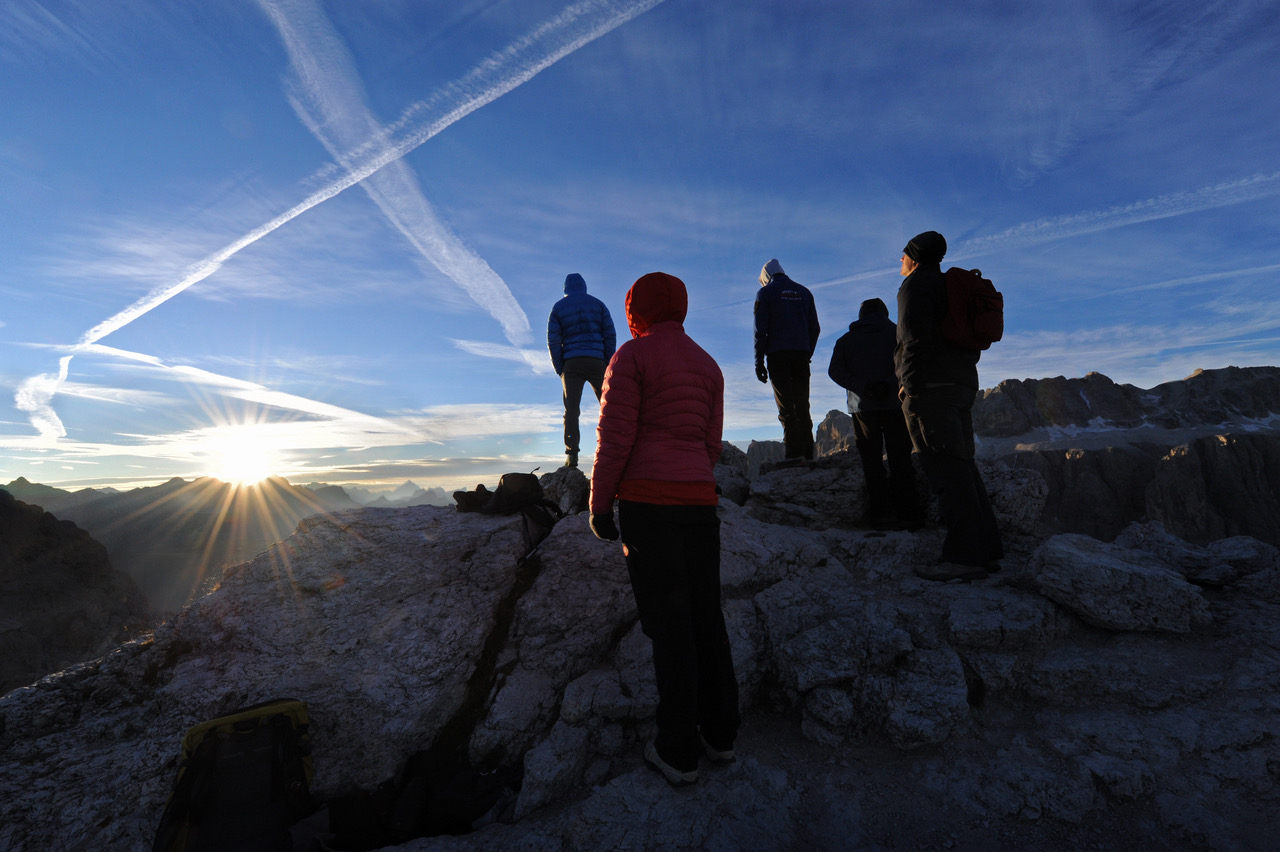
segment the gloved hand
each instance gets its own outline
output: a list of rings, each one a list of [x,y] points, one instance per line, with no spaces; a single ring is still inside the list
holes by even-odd
[[[762,383],[768,383],[768,372],[764,364],[761,363],[756,365],[755,371],[757,379]]]
[[[589,522],[591,530],[596,537],[605,541],[616,541],[619,537],[619,531],[614,521],[612,513],[592,513]]]

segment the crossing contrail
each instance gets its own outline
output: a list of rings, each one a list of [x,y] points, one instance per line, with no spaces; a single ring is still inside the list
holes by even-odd
[[[486,58],[468,74],[429,97],[406,108],[396,122],[378,131],[373,138],[341,159],[346,172],[274,218],[191,266],[180,281],[157,287],[116,314],[90,328],[61,360],[58,373],[37,375],[21,383],[14,397],[18,408],[28,413],[33,426],[46,438],[64,437],[67,431],[50,404],[60,385],[65,381],[73,355],[118,330],[217,272],[229,258],[311,209],[355,185],[414,150],[457,121],[520,86],[556,62],[657,5],[664,0],[632,0],[628,2],[585,0],[574,4],[503,49]]]
[[[301,120],[339,163],[345,163],[346,153],[379,133],[381,126],[367,104],[367,98],[351,55],[315,0],[259,0],[280,34],[290,58],[290,99]],[[361,185],[391,223],[425,259],[447,276],[500,323],[508,340],[517,347],[532,340],[529,319],[502,278],[443,223],[424,195],[410,166],[401,158],[371,175]]]

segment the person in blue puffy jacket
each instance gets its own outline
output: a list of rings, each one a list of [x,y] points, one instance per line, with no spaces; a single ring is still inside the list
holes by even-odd
[[[570,273],[565,280],[563,297],[555,303],[548,319],[547,342],[553,366],[562,383],[564,411],[564,438],[567,467],[577,467],[580,447],[579,417],[583,385],[589,382],[599,402],[606,367],[616,348],[616,333],[610,313],[602,301],[588,294],[584,278],[579,273]]]

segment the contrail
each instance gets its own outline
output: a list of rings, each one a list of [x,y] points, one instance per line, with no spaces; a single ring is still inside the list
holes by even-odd
[[[89,329],[80,339],[72,354],[116,331],[216,272],[228,259],[305,212],[357,184],[412,151],[460,119],[513,90],[559,60],[659,4],[664,0],[634,0],[620,3],[603,0],[586,0],[575,4],[515,42],[491,56],[458,81],[447,86],[428,99],[409,106],[393,124],[379,132],[376,138],[342,160],[347,172],[281,214],[189,268],[185,277],[172,285],[158,287],[113,316]],[[44,374],[24,381],[14,396],[18,409],[29,412],[32,424],[46,437],[65,437],[65,428],[50,405],[53,397],[66,377],[71,356],[63,357],[58,374]]]
[[[1280,171],[1255,175],[1190,191],[1167,194],[1101,210],[1041,219],[1017,225],[995,234],[958,242],[952,246],[946,258],[953,261],[991,254],[998,251],[1021,248],[1142,223],[1230,206],[1280,194]],[[866,271],[808,285],[811,290],[843,285],[896,273],[896,267],[886,267],[880,270]]]
[[[290,58],[292,85],[296,92],[290,99],[301,120],[339,163],[345,163],[345,151],[356,147],[378,133],[380,125],[367,105],[367,99],[350,54],[314,0],[261,0],[264,9],[279,31]],[[362,183],[362,187],[392,223],[419,253],[458,285],[501,324],[508,340],[516,347],[532,341],[529,319],[502,278],[443,223],[423,194],[410,167],[401,159],[384,167]]]
[[[1125,226],[1224,207],[1259,199],[1280,193],[1280,171],[1267,174],[1259,174],[1186,192],[1167,194],[1103,210],[1066,216],[1046,218],[1018,225],[999,233],[962,242],[956,249],[956,254],[965,257],[987,254],[1003,248],[1029,246],[1112,229]]]

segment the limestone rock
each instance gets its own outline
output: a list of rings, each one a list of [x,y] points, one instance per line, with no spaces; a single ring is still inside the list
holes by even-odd
[[[943,530],[876,533],[841,524],[814,528],[769,522],[727,499],[720,503],[724,608],[745,719],[735,765],[702,764],[697,786],[676,791],[640,764],[640,749],[653,730],[657,702],[650,644],[637,622],[620,544],[595,540],[582,513],[562,519],[531,561],[521,564],[520,517],[492,517],[439,508],[358,510],[305,520],[289,539],[227,573],[220,587],[146,638],[0,697],[0,848],[148,848],[173,776],[180,739],[189,725],[256,701],[287,695],[306,700],[314,718],[316,791],[322,798],[373,786],[393,776],[405,757],[425,749],[452,751],[479,769],[524,769],[524,784],[508,824],[491,824],[468,836],[416,839],[405,849],[790,848],[1043,848],[1160,843],[1171,848],[1263,848],[1275,837],[1280,744],[1274,735],[1280,685],[1280,550],[1248,537],[1192,546],[1153,523],[1130,528],[1113,542],[1011,531],[1003,571],[973,583],[933,583],[914,577],[913,567],[936,556]],[[842,461],[834,457],[762,477],[775,503],[811,508],[849,498],[847,481],[808,496]],[[1013,530],[1035,514],[1038,474],[996,466],[984,470],[1003,523]]]
[[[854,449],[852,430],[852,416],[844,411],[830,410],[816,428],[815,439],[815,455],[820,457],[834,453]]]
[[[1132,428],[1148,425],[1170,428],[1238,423],[1269,418],[1280,412],[1280,370],[1273,367],[1227,368],[1220,370],[1198,370],[1182,381],[1165,383],[1149,390],[1117,384],[1097,372],[1079,378],[1007,380],[979,395],[973,410],[974,432],[985,437],[1009,437],[1044,428],[1085,427]]]
[[[748,446],[747,452],[748,462],[748,478],[754,480],[759,474],[761,466],[765,463],[783,459],[785,454],[784,444],[780,441],[758,441],[752,440]]]
[[[1280,435],[1224,434],[1196,439],[1174,448],[1162,459],[1146,492],[1147,515],[1152,520],[1161,521],[1171,533],[1200,545],[1234,535],[1246,535],[1274,545],[1280,545]]]
[[[42,509],[14,499],[7,491],[0,490],[0,643],[0,694],[35,681],[44,675],[105,653],[149,625],[151,616],[143,596],[129,576],[113,569],[104,547],[70,521],[60,521]]]
[[[1198,589],[1151,554],[1106,544],[1077,534],[1063,534],[1048,540],[1032,556],[1030,568],[1042,593],[1071,610],[1087,623],[1113,630],[1152,630],[1186,632],[1209,619],[1208,605]]]
[[[726,499],[738,505],[743,505],[750,493],[749,464],[747,454],[729,442],[724,442],[722,455],[714,470],[716,481],[722,495]]]
[[[539,481],[545,498],[558,506],[561,512],[567,515],[587,511],[589,506],[590,482],[584,473],[578,468],[562,467],[540,477]]]
[[[745,504],[752,516],[767,523],[818,530],[857,526],[867,512],[867,494],[861,462],[856,451],[842,451],[802,465],[768,468],[751,483],[751,495]],[[1009,534],[1032,534],[1040,523],[1047,494],[1044,480],[1035,471],[1014,469],[997,462],[979,459],[977,463],[1002,532]],[[927,481],[913,455],[918,490],[928,517],[937,523],[939,515],[935,497],[930,493]]]
[[[1128,445],[1096,449],[1074,448],[1063,450],[1030,450],[1004,455],[1000,460],[1010,468],[1034,470],[1040,474],[1046,485],[1046,497],[1042,516],[1046,533],[1075,532],[1106,541],[1113,539],[1125,526],[1146,516],[1146,488],[1155,475],[1158,460],[1163,453],[1162,448],[1148,445]]]

